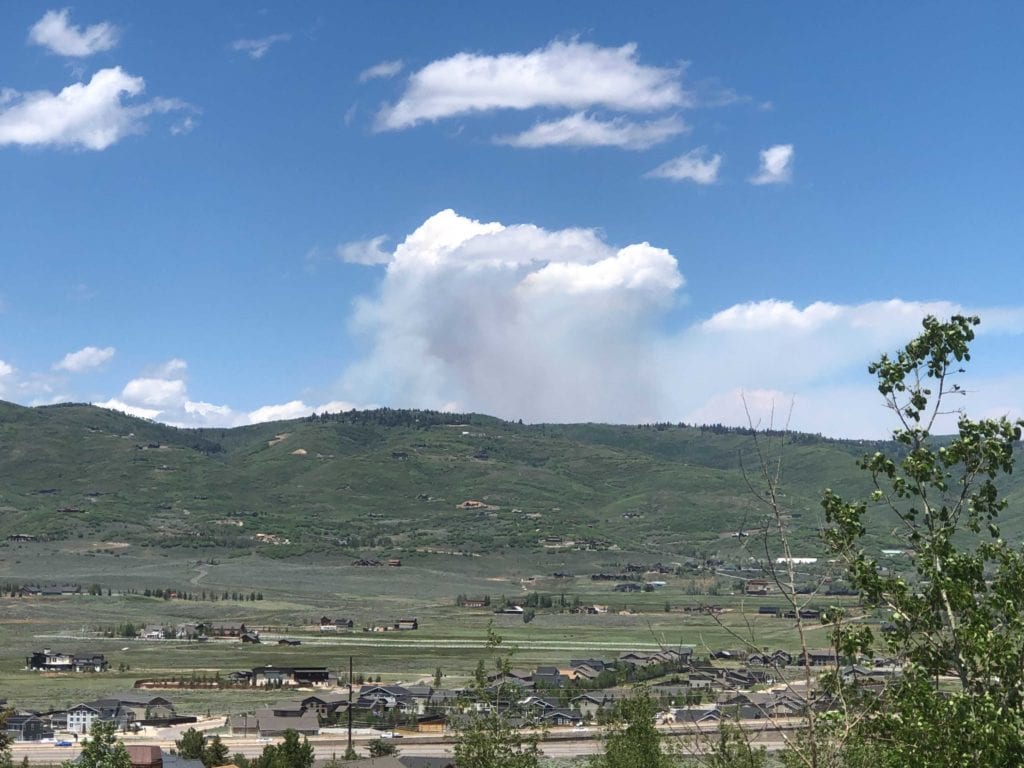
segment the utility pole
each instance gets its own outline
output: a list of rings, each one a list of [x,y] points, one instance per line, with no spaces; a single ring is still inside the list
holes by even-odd
[[[352,740],[352,720],[353,716],[352,711],[353,679],[353,659],[350,654],[349,659],[348,692],[347,731],[347,741],[348,747],[347,754],[351,755],[353,751]]]

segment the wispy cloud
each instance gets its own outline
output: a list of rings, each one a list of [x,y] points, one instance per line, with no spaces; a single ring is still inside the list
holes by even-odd
[[[337,251],[338,256],[345,262],[366,265],[384,264],[391,260],[391,254],[383,250],[382,246],[388,240],[387,236],[381,235],[371,239],[348,242],[338,246]]]
[[[528,53],[509,53],[493,56],[471,53],[459,53],[449,58],[432,62],[410,76],[408,86],[399,101],[382,109],[378,115],[378,128],[384,130],[404,129],[420,123],[469,113],[503,109],[525,110],[538,107],[580,109],[598,106],[629,112],[646,112],[690,105],[691,98],[681,85],[682,69],[647,66],[639,63],[636,44],[632,43],[616,48],[608,48],[573,40],[566,42],[557,41]]]
[[[679,181],[691,181],[698,184],[707,185],[714,184],[717,180],[720,167],[723,157],[719,154],[709,155],[707,148],[702,146],[666,162],[646,174],[648,177],[663,178]]]
[[[92,346],[87,346],[77,351],[66,354],[60,361],[54,364],[54,370],[61,370],[73,373],[77,373],[100,367],[115,356],[115,347],[108,347],[100,348]]]
[[[113,48],[118,42],[120,31],[116,26],[108,22],[101,22],[84,28],[72,25],[69,20],[69,8],[58,11],[52,10],[48,11],[30,28],[29,37],[30,42],[44,47],[57,54],[70,57],[84,57]]]
[[[145,86],[143,78],[129,75],[119,67],[98,70],[87,83],[74,83],[55,93],[44,91],[20,93],[7,89],[0,101],[0,145],[53,146],[103,150],[127,136],[144,132],[147,118],[154,114],[192,108],[178,99],[157,98],[146,102],[130,102],[143,93]]]
[[[269,51],[274,44],[291,41],[291,34],[287,33],[279,33],[260,38],[248,39],[240,39],[232,42],[231,47],[233,50],[246,53],[251,59],[256,60],[262,59]]]
[[[188,115],[170,127],[170,134],[177,136],[186,135],[192,132],[198,123],[198,122],[193,116]]]
[[[779,184],[786,183],[791,180],[794,155],[794,148],[792,144],[785,144],[772,146],[760,152],[760,167],[758,173],[749,179],[750,183],[756,185]]]
[[[673,116],[646,122],[635,122],[619,117],[608,120],[602,120],[583,112],[577,112],[559,120],[538,123],[521,134],[495,137],[495,143],[524,148],[536,148],[558,146],[593,147],[613,147],[630,150],[645,150],[687,131],[688,127],[680,118]]]
[[[388,60],[381,62],[362,71],[359,76],[359,82],[365,82],[374,79],[386,79],[394,77],[402,71],[404,65],[402,60]]]

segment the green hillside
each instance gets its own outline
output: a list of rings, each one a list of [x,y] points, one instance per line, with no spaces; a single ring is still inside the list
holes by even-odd
[[[27,408],[0,402],[0,534],[24,533],[54,540],[76,538],[116,540],[161,547],[240,549],[280,557],[316,550],[392,554],[419,549],[481,553],[499,550],[616,549],[660,555],[732,551],[749,543],[731,534],[755,529],[764,513],[749,490],[744,474],[757,470],[752,436],[732,430],[678,426],[522,425],[482,416],[382,409],[222,430],[181,430],[83,404]],[[783,442],[784,490],[801,546],[817,549],[815,531],[821,523],[818,502],[825,486],[865,495],[867,482],[854,460],[876,445],[789,434]],[[485,509],[459,508],[469,500],[483,502]],[[886,544],[884,524],[875,543]],[[1019,500],[1019,484],[1008,490]]]

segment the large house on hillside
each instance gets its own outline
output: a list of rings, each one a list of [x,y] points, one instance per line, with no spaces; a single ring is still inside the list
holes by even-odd
[[[108,664],[103,654],[92,653],[72,654],[52,651],[48,648],[41,651],[34,651],[30,656],[26,657],[26,668],[35,671],[80,672],[101,672],[107,670]]]

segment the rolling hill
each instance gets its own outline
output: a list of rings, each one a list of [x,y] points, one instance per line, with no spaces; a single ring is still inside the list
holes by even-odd
[[[178,429],[87,405],[75,404],[29,408],[0,401],[0,536],[21,533],[52,539],[119,540],[159,547],[240,549],[282,558],[312,550],[353,552],[427,550],[484,553],[501,549],[608,549],[659,554],[693,555],[734,550],[742,538],[732,535],[756,529],[764,514],[747,485],[758,469],[752,434],[744,431],[675,425],[621,426],[596,424],[522,425],[480,415],[382,409],[220,430]],[[792,434],[772,438],[783,450],[783,488],[801,546],[816,550],[820,494],[825,486],[861,496],[868,491],[867,478],[855,467],[856,458],[877,445]],[[1007,491],[1020,502],[1023,487],[1015,480]],[[878,546],[886,544],[884,520],[876,529]],[[1012,518],[1006,531],[1019,534],[1022,527]]]

